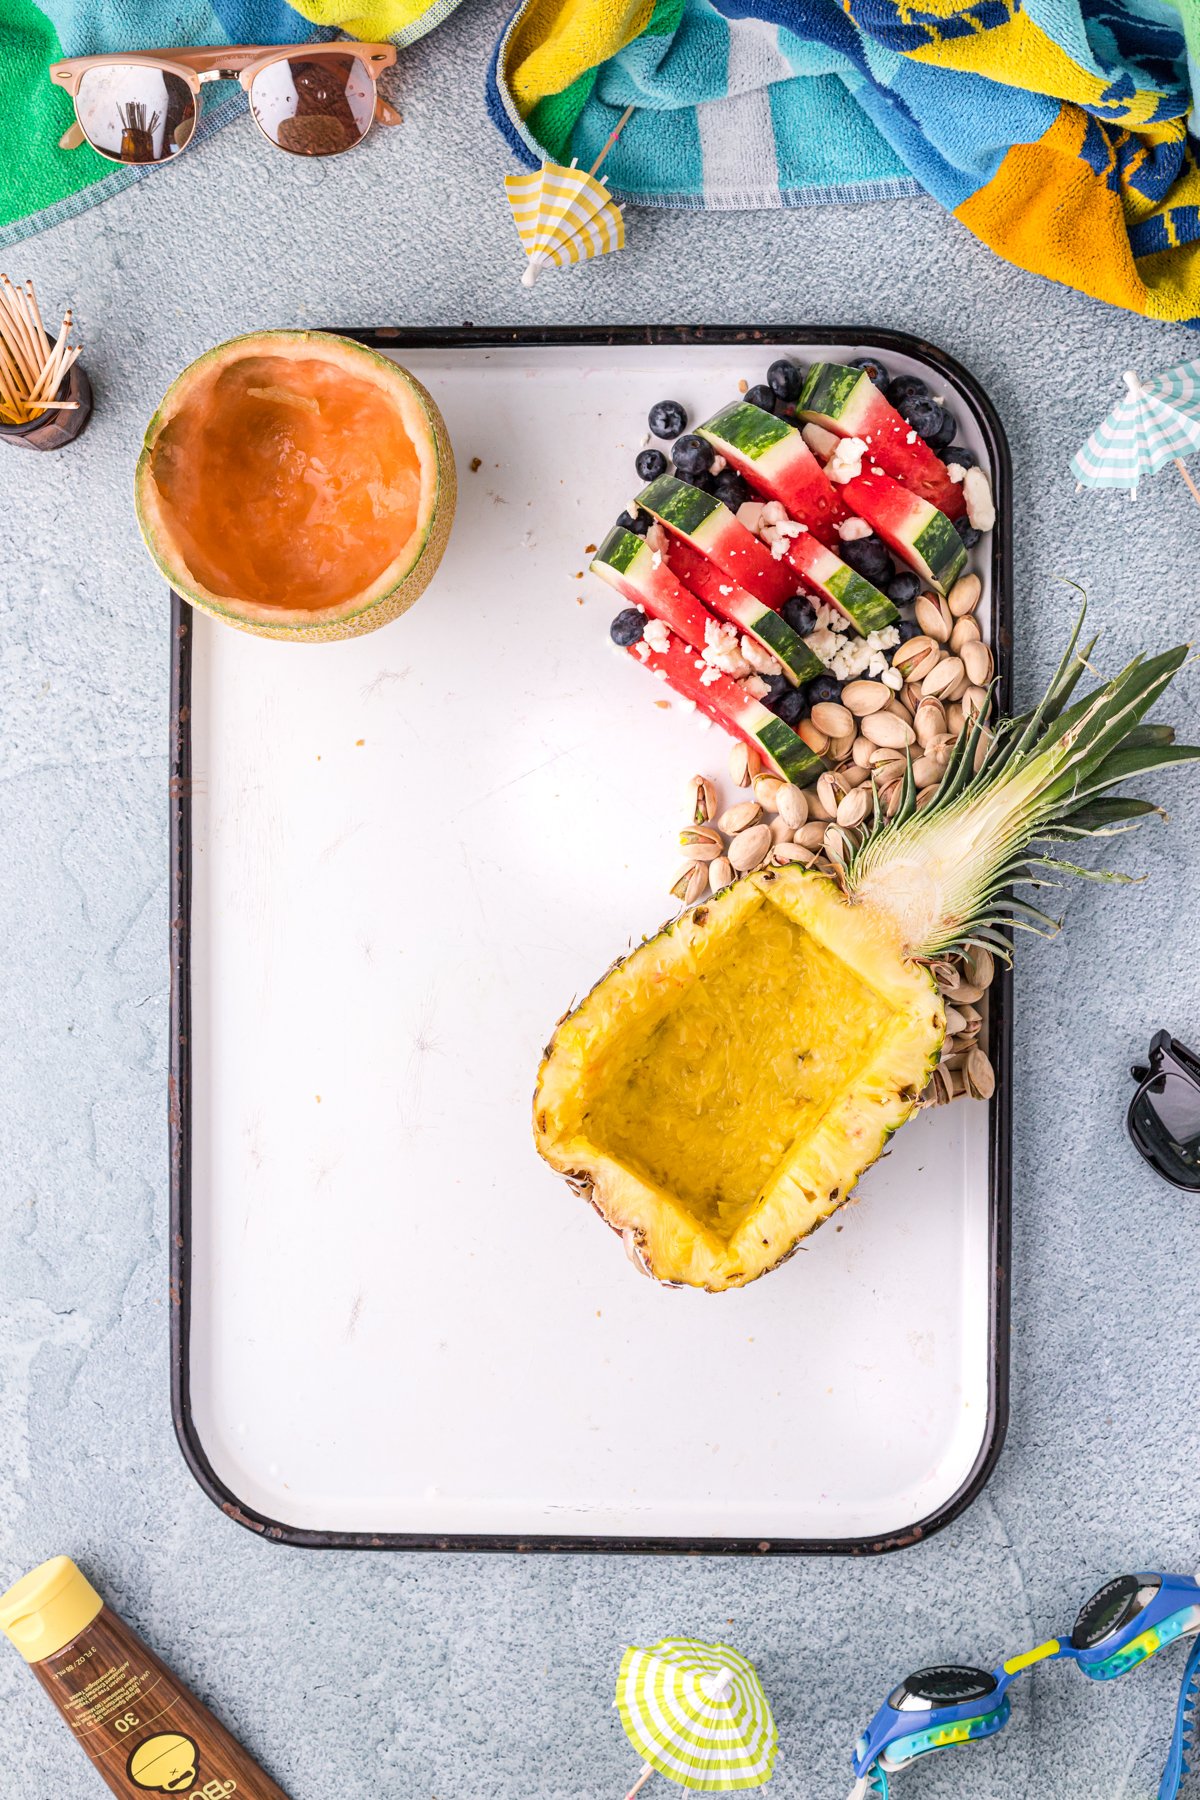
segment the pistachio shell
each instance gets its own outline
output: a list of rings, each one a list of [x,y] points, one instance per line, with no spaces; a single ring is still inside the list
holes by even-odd
[[[948,640],[952,626],[952,621],[946,602],[939,597],[925,592],[919,596],[915,605],[915,618],[921,632],[939,644],[945,644]]]
[[[847,683],[842,690],[842,703],[857,718],[862,718],[883,709],[888,704],[889,691],[881,682],[867,679],[856,679]]]
[[[961,680],[965,682],[963,665],[959,657],[947,656],[939,662],[936,666],[922,681],[922,694],[927,697],[934,697],[946,694]]]
[[[721,831],[731,836],[736,834],[759,822],[762,817],[762,808],[756,800],[737,803],[721,814],[718,823]]]
[[[728,860],[736,871],[743,873],[759,866],[773,848],[770,829],[766,824],[755,824],[737,834],[729,844],[727,852]]]
[[[808,801],[804,790],[792,783],[785,783],[780,788],[776,796],[776,805],[779,816],[787,822],[793,831],[805,823],[808,817]]]
[[[862,721],[862,735],[880,747],[901,749],[915,742],[915,730],[902,719],[889,711],[876,714]]]
[[[953,585],[947,596],[946,604],[951,615],[957,620],[974,613],[978,605],[981,593],[981,580],[978,574],[973,572],[962,575]]]
[[[825,701],[817,703],[812,709],[810,715],[813,725],[831,739],[855,733],[855,718],[848,708],[837,703]]]

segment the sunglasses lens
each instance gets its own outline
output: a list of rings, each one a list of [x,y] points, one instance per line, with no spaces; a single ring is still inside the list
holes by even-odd
[[[336,55],[315,57],[299,54],[271,63],[253,79],[249,99],[256,121],[269,139],[281,149],[302,156],[331,156],[352,147],[365,137],[375,113],[375,86],[367,66],[357,57]]]
[[[119,163],[144,165],[165,162],[184,148],[190,140],[196,124],[196,101],[190,86],[180,76],[145,65],[113,65],[96,66],[83,72],[75,98],[77,119],[89,143],[101,154]]]
[[[942,1665],[923,1669],[907,1677],[889,1698],[889,1704],[896,1710],[958,1706],[984,1698],[994,1692],[997,1682],[989,1672],[969,1666]]]
[[[1088,1600],[1081,1609],[1071,1635],[1071,1645],[1079,1650],[1095,1648],[1127,1624],[1141,1612],[1157,1588],[1157,1583],[1143,1580],[1134,1575],[1124,1575],[1110,1581]]]
[[[1130,1128],[1135,1144],[1155,1169],[1170,1181],[1184,1188],[1200,1191],[1200,1086],[1183,1075],[1167,1067],[1155,1075],[1135,1100],[1130,1115]]]

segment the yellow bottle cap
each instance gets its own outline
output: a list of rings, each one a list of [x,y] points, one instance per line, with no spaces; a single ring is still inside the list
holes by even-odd
[[[42,1564],[15,1583],[0,1599],[0,1627],[28,1663],[38,1663],[66,1646],[97,1617],[103,1606],[102,1599],[71,1559],[60,1555]]]

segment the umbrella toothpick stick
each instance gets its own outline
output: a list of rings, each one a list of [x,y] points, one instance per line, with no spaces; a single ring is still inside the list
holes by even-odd
[[[1188,472],[1181,458],[1177,457],[1173,459],[1176,467],[1197,504],[1200,505],[1200,489]]]
[[[625,1800],[633,1800],[654,1774],[653,1766],[648,1762],[643,1765],[636,1781],[625,1797]]]
[[[594,176],[618,138],[635,109],[634,105],[630,104],[624,111],[614,128],[605,141],[599,153],[587,173]]]

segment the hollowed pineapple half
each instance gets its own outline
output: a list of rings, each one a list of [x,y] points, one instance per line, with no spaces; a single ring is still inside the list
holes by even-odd
[[[927,969],[904,960],[893,921],[853,906],[833,881],[794,866],[758,872],[690,910],[622,960],[560,1025],[546,1054],[535,1095],[535,1133],[541,1154],[583,1191],[656,1279],[719,1290],[745,1284],[773,1268],[839,1205],[910,1113],[938,1057],[945,1028],[944,1007]]]

